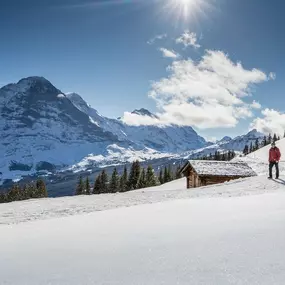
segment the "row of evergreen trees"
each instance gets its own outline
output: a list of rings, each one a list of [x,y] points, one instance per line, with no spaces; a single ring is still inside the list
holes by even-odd
[[[221,152],[217,151],[213,154],[206,155],[202,157],[201,157],[197,159],[207,160],[224,161],[228,161],[232,160],[235,156],[236,155],[235,152],[230,150],[231,151],[225,152]]]
[[[280,140],[280,136],[278,136],[275,134],[272,136],[270,133],[268,136],[264,136],[264,137],[260,143],[260,141],[257,137],[254,144],[252,141],[250,145],[245,145],[243,152],[244,155],[246,155],[257,150],[262,147],[269,145],[273,142]],[[285,138],[285,133],[284,136]]]
[[[44,180],[40,179],[38,180],[37,180],[35,184],[33,183],[27,184],[22,187],[21,188],[18,184],[14,184],[7,192],[0,192],[0,203],[6,203],[16,201],[26,200],[34,198],[41,198],[48,197],[48,195],[46,187]]]
[[[171,181],[180,177],[179,171],[181,166],[178,166],[174,174],[171,167],[165,167],[164,170],[160,170],[158,178],[152,166],[150,164],[146,169],[141,166],[138,160],[132,163],[129,173],[125,165],[122,175],[119,175],[116,166],[114,169],[110,178],[105,170],[104,170],[97,176],[93,185],[91,187],[89,176],[84,180],[80,176],[76,189],[76,195],[84,195],[99,194],[108,193],[125,192],[133,190],[138,189],[155,186]]]

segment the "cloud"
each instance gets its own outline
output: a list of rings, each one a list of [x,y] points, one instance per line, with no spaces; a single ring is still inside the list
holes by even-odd
[[[164,57],[168,58],[172,58],[176,59],[179,58],[180,55],[174,51],[173,50],[169,50],[165,48],[160,48],[159,50],[162,52],[163,56]]]
[[[275,133],[281,136],[284,134],[285,126],[285,113],[282,113],[278,111],[271,109],[266,109],[262,111],[262,113],[263,117],[254,119],[250,126],[250,127],[255,129],[266,134],[272,133],[271,134]]]
[[[158,35],[148,41],[147,40],[147,44],[151,45],[155,43],[155,41],[160,40],[161,40],[167,37],[167,34],[162,34]]]
[[[124,114],[122,118],[123,122],[129,125],[137,126],[144,125],[166,125],[158,118],[152,117],[145,115],[140,115],[128,112],[124,112]]]
[[[261,109],[261,104],[258,102],[254,100],[251,105],[252,108],[255,109]]]
[[[276,78],[276,74],[272,72],[270,72],[269,75],[270,79],[275,80]]]
[[[200,44],[197,43],[197,37],[196,33],[190,32],[187,29],[180,37],[176,39],[176,43],[179,44],[183,44],[185,48],[191,46],[197,49],[201,47]]]
[[[260,107],[259,103],[254,101],[250,104],[246,102],[245,98],[252,95],[251,87],[265,81],[272,80],[271,76],[266,74],[260,70],[255,68],[250,70],[244,68],[240,62],[234,63],[224,52],[220,51],[207,50],[198,63],[191,59],[174,61],[167,69],[169,75],[157,81],[152,83],[149,97],[155,100],[159,111],[156,115],[158,116],[159,120],[153,120],[150,118],[140,118],[139,124],[151,125],[152,124],[172,124],[193,126],[202,129],[225,127],[235,127],[241,119],[253,117],[252,110]]]

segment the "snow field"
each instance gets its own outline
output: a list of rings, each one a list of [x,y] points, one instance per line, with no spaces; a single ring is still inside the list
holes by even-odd
[[[71,285],[86,284],[114,284],[118,285],[151,284],[178,284],[183,285],[194,284],[234,284],[253,285],[283,284],[285,276],[285,267],[284,258],[285,246],[284,242],[285,236],[284,226],[285,216],[285,193],[280,193],[222,199],[189,199],[113,210],[36,222],[1,226],[0,245],[0,284],[42,285],[51,284]]]

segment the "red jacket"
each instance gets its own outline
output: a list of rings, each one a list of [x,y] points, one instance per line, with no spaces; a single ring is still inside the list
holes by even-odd
[[[271,148],[269,152],[269,162],[278,162],[280,160],[281,156],[281,155],[280,151],[278,147],[273,147],[275,148]]]

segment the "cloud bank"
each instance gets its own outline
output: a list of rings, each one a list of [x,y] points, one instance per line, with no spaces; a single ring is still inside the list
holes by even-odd
[[[206,50],[200,61],[196,62],[191,59],[174,61],[167,69],[169,75],[157,81],[152,83],[149,97],[156,101],[159,112],[156,114],[159,119],[153,119],[145,116],[138,118],[128,116],[124,116],[123,120],[129,124],[154,125],[165,125],[174,124],[186,126],[193,126],[202,129],[225,127],[235,127],[241,119],[253,117],[253,109],[259,109],[261,106],[257,101],[249,102],[248,97],[252,95],[252,87],[263,82],[274,79],[273,73],[267,74],[260,70],[255,68],[246,70],[240,62],[235,63],[223,51]]]
[[[257,130],[266,134],[272,133],[276,133],[278,135],[283,136],[285,129],[285,113],[282,113],[272,109],[266,109],[262,111],[262,113],[263,117],[261,118],[259,117],[253,120],[251,127],[257,129]]]

